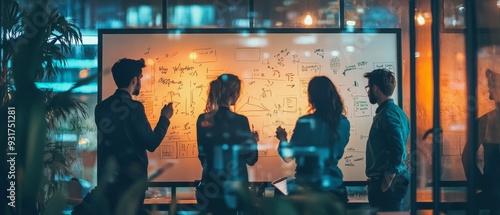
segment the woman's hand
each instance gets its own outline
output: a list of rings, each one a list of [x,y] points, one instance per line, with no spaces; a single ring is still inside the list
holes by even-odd
[[[251,133],[253,138],[255,141],[256,142],[260,141],[259,140],[259,135],[257,131],[252,131]]]
[[[278,128],[277,126],[276,133],[276,138],[281,141],[287,141],[287,133],[284,128],[283,129],[280,125]]]

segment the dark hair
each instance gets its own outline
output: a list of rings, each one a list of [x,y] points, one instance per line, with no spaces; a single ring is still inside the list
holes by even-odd
[[[226,105],[231,98],[235,98],[240,92],[241,88],[241,81],[236,75],[230,74],[222,74],[216,79],[210,82],[210,86],[205,110],[206,116],[206,120],[212,121],[213,116],[217,111],[220,105]]]
[[[324,76],[316,76],[310,80],[308,87],[308,93],[309,103],[311,107],[310,111],[317,115],[326,120],[329,125],[332,131],[336,131],[340,120],[341,116],[345,116],[345,111],[343,101],[336,88],[332,81],[328,77]]]
[[[497,89],[500,87],[498,82],[500,81],[500,74],[496,73],[492,70],[491,69],[487,69],[485,74],[487,78],[487,85],[489,90],[493,89]],[[490,96],[489,96],[491,100],[494,100],[490,90]]]
[[[391,96],[393,93],[395,88],[396,82],[394,75],[394,73],[385,68],[383,69],[376,69],[371,72],[364,73],[364,77],[368,79],[368,82],[369,86],[377,85],[383,94],[387,96]]]
[[[494,81],[495,80],[500,80],[500,74],[496,73],[492,70],[491,69],[487,69],[485,74],[488,80]]]
[[[135,77],[139,77],[142,73],[142,68],[146,67],[145,66],[145,62],[144,59],[135,60],[131,59],[123,58],[119,60],[113,65],[113,66],[111,70],[112,72],[113,78],[118,88],[124,88],[129,86],[131,80]]]

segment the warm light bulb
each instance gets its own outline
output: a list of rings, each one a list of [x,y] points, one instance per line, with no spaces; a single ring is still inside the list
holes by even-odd
[[[416,16],[417,24],[421,26],[423,26],[425,23],[425,19],[421,13],[418,13]]]
[[[86,68],[82,70],[79,72],[79,78],[84,78],[88,77],[89,73],[89,72],[88,68]]]
[[[149,66],[154,66],[155,63],[153,59],[147,59],[146,64]]]
[[[310,14],[307,14],[304,20],[304,24],[307,25],[311,25],[313,23],[312,18]]]
[[[87,138],[80,138],[78,142],[79,145],[84,145],[90,142],[89,141]]]
[[[190,59],[192,60],[196,60],[197,58],[197,54],[195,52],[191,52],[189,56]]]

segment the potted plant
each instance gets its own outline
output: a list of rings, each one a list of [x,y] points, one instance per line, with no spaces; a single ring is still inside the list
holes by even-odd
[[[48,130],[53,129],[56,120],[67,120],[70,116],[85,117],[84,102],[72,97],[72,91],[76,88],[91,82],[94,76],[79,81],[70,89],[64,92],[55,93],[50,90],[36,88],[35,82],[54,76],[62,72],[66,62],[65,54],[70,53],[72,46],[82,43],[82,36],[80,30],[75,24],[58,13],[58,9],[45,0],[40,0],[29,10],[22,9],[17,1],[9,0],[2,0],[1,5],[1,27],[0,37],[1,41],[0,74],[0,102],[2,114],[15,115],[15,129],[9,130],[15,133],[15,147],[9,148],[3,144],[5,152],[16,152],[15,179],[7,181],[8,185],[14,184],[16,196],[15,201],[15,208],[7,205],[6,214],[59,214],[64,204],[64,195],[58,191],[61,187],[54,175],[64,173],[61,167],[65,165],[66,158],[62,157],[50,148],[46,148]]]

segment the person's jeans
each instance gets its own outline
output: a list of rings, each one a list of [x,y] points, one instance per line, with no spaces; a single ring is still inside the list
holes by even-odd
[[[368,184],[368,198],[371,209],[371,214],[375,214],[380,211],[403,211],[402,205],[403,201],[407,193],[409,183],[409,179],[408,174],[404,173],[396,175],[393,180],[392,184],[390,185],[389,189],[384,192],[382,191],[381,187],[383,176],[375,177],[369,179]]]

